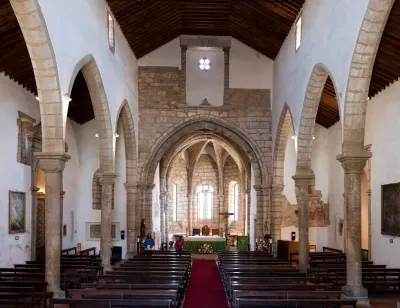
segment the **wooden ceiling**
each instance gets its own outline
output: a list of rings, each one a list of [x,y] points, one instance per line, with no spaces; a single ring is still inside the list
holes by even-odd
[[[377,54],[371,78],[371,82],[369,92],[369,96],[371,98],[394,82],[397,81],[400,76],[400,0],[395,0],[382,36],[379,48]]]
[[[10,78],[37,96],[36,84],[32,65],[24,38],[13,10],[10,4],[9,0],[0,0],[0,73],[3,72]]]
[[[339,108],[333,83],[330,77],[328,76],[322,93],[320,102],[317,113],[316,122],[317,123],[326,128],[330,127],[340,120]]]
[[[282,44],[294,22],[305,0],[275,1],[246,1],[224,0],[166,0],[162,1],[146,0],[107,0],[110,7],[126,38],[137,58],[140,58],[182,34],[203,35],[226,35],[234,37],[242,42],[272,59],[276,57]]]

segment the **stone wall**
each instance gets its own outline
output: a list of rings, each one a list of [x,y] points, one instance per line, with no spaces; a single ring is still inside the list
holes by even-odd
[[[186,162],[181,156],[177,160],[172,170],[168,185],[169,190],[168,199],[168,214],[167,218],[168,224],[168,234],[181,233],[185,233],[188,226],[188,186]],[[173,186],[175,183],[177,186],[177,221],[174,221],[173,216]]]
[[[223,178],[224,180],[224,207],[223,211],[234,212],[233,206],[234,194],[233,185],[229,185],[233,182],[236,182],[239,186],[239,216],[237,221],[234,221],[234,216],[229,216],[229,232],[232,234],[244,234],[246,213],[245,198],[244,179],[241,175],[239,169],[237,165],[230,155],[225,161]]]
[[[203,225],[208,225],[209,229],[216,228],[220,228],[219,222],[220,218],[219,214],[220,212],[218,194],[218,170],[217,166],[215,162],[211,156],[206,154],[201,154],[199,159],[194,169],[192,182],[193,184],[193,203],[192,207],[193,209],[192,214],[193,228],[198,228],[202,229]],[[210,185],[214,187],[213,200],[213,206],[212,217],[211,221],[207,220],[200,220],[198,214],[198,197],[196,191],[197,187],[202,184],[206,185]]]

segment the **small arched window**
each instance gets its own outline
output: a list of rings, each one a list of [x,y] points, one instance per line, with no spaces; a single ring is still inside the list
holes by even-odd
[[[174,183],[173,186],[173,190],[172,194],[173,194],[172,198],[173,204],[173,221],[177,222],[178,202],[178,185]]]
[[[236,183],[234,184],[233,193],[233,199],[234,217],[234,221],[238,221],[239,207],[239,187],[238,183]]]
[[[212,214],[213,196],[214,188],[210,185],[201,185],[197,187],[198,207],[198,215],[200,220],[211,220],[212,218]]]

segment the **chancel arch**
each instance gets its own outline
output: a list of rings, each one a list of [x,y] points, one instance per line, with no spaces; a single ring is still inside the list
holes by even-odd
[[[209,162],[213,167],[217,176],[219,169],[223,170],[223,158],[225,152],[231,154],[233,163],[237,164],[238,173],[243,176],[250,176],[250,164],[254,169],[256,187],[261,189],[268,179],[269,174],[259,150],[250,137],[244,138],[244,133],[221,120],[212,118],[194,118],[184,122],[176,127],[157,143],[149,161],[146,163],[142,178],[151,184],[156,167],[160,163],[162,189],[166,194],[170,194],[172,184],[170,180],[176,162],[180,161],[180,167],[185,164],[187,171],[186,175],[188,198],[188,209],[195,211],[194,207],[196,202],[194,183],[190,178],[190,153],[195,156],[191,160],[196,162],[196,158],[206,155]],[[260,238],[265,231],[263,221],[269,217],[268,202],[263,193],[258,194],[259,199],[257,211],[260,216],[257,220],[258,226],[257,232]],[[228,197],[225,191],[223,182],[216,176],[215,180],[214,194],[218,193],[214,198],[213,204],[220,202],[219,211],[228,211],[227,203],[222,200]],[[243,209],[241,217],[243,223],[239,233],[244,233],[246,223],[245,218],[247,209]],[[214,210],[213,215],[220,226],[223,219],[219,216],[219,212]],[[189,235],[194,226],[187,225]],[[169,206],[161,204],[161,212]],[[141,206],[151,206],[148,201]],[[192,170],[196,173],[197,162]],[[221,144],[221,151],[215,144]],[[165,228],[165,224],[161,223],[162,229]],[[191,147],[198,150],[190,151]],[[186,213],[191,218],[192,213]],[[244,179],[241,183],[248,183]],[[170,236],[164,231],[166,237]],[[182,231],[186,233],[185,227]]]

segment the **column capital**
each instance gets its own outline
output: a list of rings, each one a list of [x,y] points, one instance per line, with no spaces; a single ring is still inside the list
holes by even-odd
[[[124,183],[124,186],[127,192],[130,193],[135,193],[137,188],[137,184],[135,183]]]
[[[167,190],[161,190],[160,193],[159,198],[160,196],[160,200],[165,200],[167,198],[168,192]]]
[[[64,197],[66,193],[65,191],[61,191],[60,194],[61,198],[65,198]]]
[[[314,181],[314,175],[310,173],[299,173],[295,172],[297,173],[291,178],[295,181],[295,185],[299,187],[307,187],[312,185]]]
[[[231,48],[232,47],[223,47],[223,51],[229,53]]]
[[[284,189],[284,185],[274,184],[272,186],[272,194],[277,195],[275,194],[280,194],[278,195],[282,194],[282,193]]]
[[[180,46],[182,51],[186,51],[188,48],[188,46],[186,45],[182,45]]]
[[[35,186],[31,186],[30,189],[32,194],[37,194],[40,189],[41,188],[39,188]]]
[[[155,184],[151,183],[140,183],[136,186],[140,189],[143,190],[153,190],[155,186]]]
[[[114,184],[116,176],[116,174],[114,173],[102,173],[99,177],[99,181],[102,186],[106,185],[110,185]]]
[[[46,173],[53,173],[62,172],[65,167],[65,163],[72,157],[64,153],[50,153],[40,152],[36,152],[32,154],[39,159],[39,167]]]
[[[362,151],[364,152],[352,153],[347,153],[338,155],[336,158],[342,165],[346,174],[361,174],[368,160],[368,159],[372,157],[372,153],[367,151]]]
[[[270,194],[271,188],[270,186],[266,185],[254,185],[253,187],[256,191],[258,195],[268,196]]]

